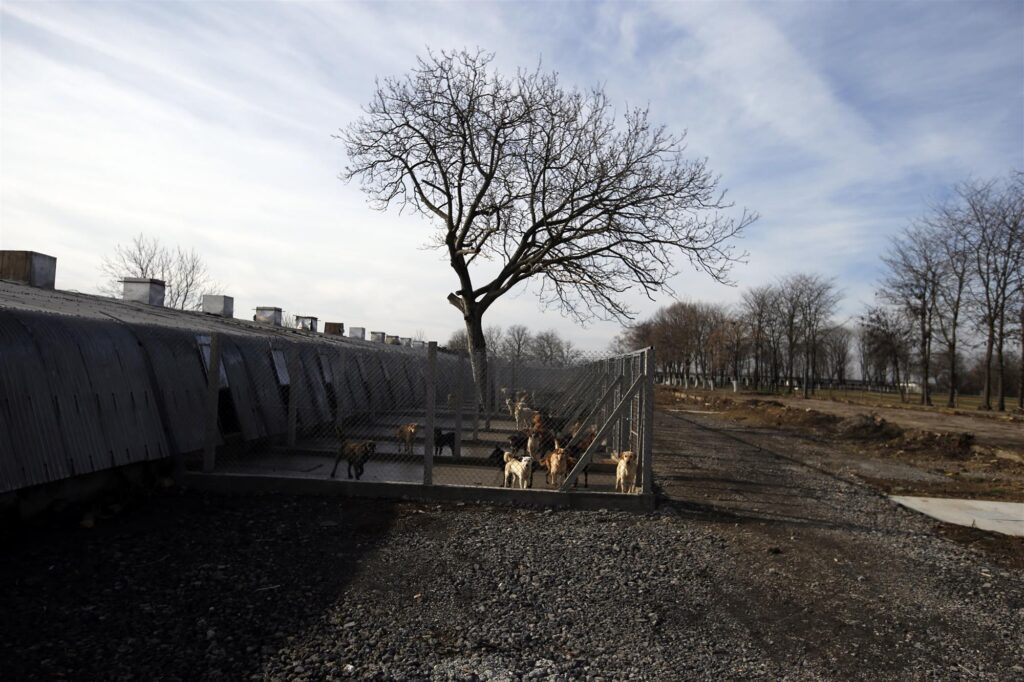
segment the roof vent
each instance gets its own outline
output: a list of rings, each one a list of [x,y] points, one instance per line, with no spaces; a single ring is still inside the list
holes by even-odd
[[[295,316],[296,328],[307,331],[317,332],[318,326],[318,318],[313,316],[299,316]]]
[[[371,341],[384,343],[386,340],[386,333],[381,331],[370,331]]]
[[[344,323],[338,322],[325,322],[324,331],[324,335],[339,336],[344,336],[345,330]]]
[[[202,296],[202,309],[204,313],[229,318],[233,318],[233,297],[222,295],[211,295],[207,294]]]
[[[362,340],[365,340],[366,334],[366,329],[362,327],[351,327],[349,333],[349,337]]]
[[[281,326],[283,318],[282,308],[276,307],[270,307],[264,306],[256,308],[256,313],[254,317],[254,321],[269,324],[275,326]]]
[[[23,283],[37,288],[54,289],[56,264],[56,257],[32,251],[20,251],[2,250],[0,254],[0,279]]]
[[[165,284],[163,280],[148,278],[126,278],[122,280],[123,286],[123,300],[144,303],[150,305],[163,307],[165,297]]]

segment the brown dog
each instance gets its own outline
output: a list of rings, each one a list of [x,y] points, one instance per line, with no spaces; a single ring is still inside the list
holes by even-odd
[[[339,453],[336,458],[330,476],[334,479],[339,463],[343,458],[347,460],[347,472],[349,480],[353,478],[353,468],[355,472],[355,479],[359,480],[363,473],[366,461],[375,453],[376,443],[372,441],[343,441],[339,447]]]
[[[637,459],[635,455],[632,451],[624,451],[620,453],[612,453],[611,460],[617,463],[616,472],[616,492],[620,492],[631,494],[635,492],[636,484]]]
[[[413,452],[413,444],[419,425],[415,423],[407,423],[399,426],[397,430],[397,439],[399,443],[399,454],[407,453],[412,456]]]

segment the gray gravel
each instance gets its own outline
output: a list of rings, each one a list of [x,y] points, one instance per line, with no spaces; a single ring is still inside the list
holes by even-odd
[[[213,497],[170,492],[147,500],[90,530],[61,526],[5,536],[0,572],[0,679],[551,679],[1024,679],[1024,575],[936,535],[932,522],[889,504],[876,493],[675,418],[658,418],[658,475],[667,500],[656,514],[544,511],[464,505],[443,506],[281,497]]]

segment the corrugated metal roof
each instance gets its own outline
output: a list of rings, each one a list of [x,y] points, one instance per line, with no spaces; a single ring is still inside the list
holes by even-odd
[[[338,410],[344,415],[422,404],[425,349],[397,346],[289,329],[65,291],[45,290],[0,280],[0,493],[117,466],[201,450],[205,433],[206,368],[200,348],[212,333],[221,336],[222,368],[244,439],[252,442],[287,432],[287,404],[272,354],[276,350],[292,367],[289,390],[297,390],[299,428],[336,423],[327,385],[332,384]],[[456,358],[442,354],[438,364],[451,366],[438,377],[451,376]]]

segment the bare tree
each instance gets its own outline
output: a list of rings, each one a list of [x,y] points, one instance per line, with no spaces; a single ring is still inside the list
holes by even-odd
[[[198,310],[202,304],[202,295],[218,288],[210,276],[205,262],[195,250],[186,250],[178,246],[171,248],[164,245],[156,238],[151,238],[139,233],[128,245],[116,244],[113,254],[102,258],[100,268],[105,280],[99,289],[103,294],[119,297],[122,291],[121,281],[126,278],[149,278],[162,280],[165,284],[165,306],[185,310]]]
[[[944,343],[949,377],[947,406],[956,407],[959,387],[959,361],[960,327],[964,311],[965,298],[972,271],[972,256],[968,239],[962,207],[951,201],[936,207],[925,220],[931,228],[933,235],[941,250],[941,260],[936,302],[936,323]]]
[[[450,336],[444,347],[449,351],[466,353],[469,347],[468,340],[465,330],[455,330]]]
[[[495,325],[491,325],[484,330],[484,334],[486,341],[486,346],[489,352],[493,355],[499,354],[502,348],[503,332],[501,326]]]
[[[822,346],[828,375],[831,381],[841,385],[846,382],[848,368],[850,363],[853,334],[850,329],[844,326],[836,326],[827,330],[822,339]]]
[[[841,298],[840,294],[835,288],[834,280],[811,274],[798,274],[789,278],[788,286],[792,286],[797,316],[797,324],[804,353],[803,390],[804,399],[810,397],[814,380],[813,370],[816,365],[816,355],[819,345],[819,339],[821,335],[831,323],[831,319]]]
[[[530,342],[532,338],[528,328],[524,325],[520,324],[509,325],[502,341],[501,351],[503,356],[512,361],[519,363],[528,355]]]
[[[898,389],[902,401],[906,402],[905,370],[913,340],[913,322],[902,309],[889,306],[870,307],[861,319],[862,331],[862,355],[866,358],[865,365],[876,367],[879,372],[878,380],[883,382],[887,367],[892,369],[892,383]]]
[[[769,284],[743,291],[742,298],[742,311],[750,334],[751,352],[754,364],[752,377],[755,388],[760,389],[763,381],[762,371],[764,356],[768,333],[769,319],[776,304],[777,294],[776,289]]]
[[[922,381],[921,404],[931,406],[930,387],[931,374],[930,370],[932,339],[935,326],[934,320],[944,261],[940,243],[936,239],[936,233],[925,223],[910,226],[891,240],[889,251],[881,257],[886,267],[886,273],[878,294],[883,300],[903,308],[917,324],[918,358]]]
[[[533,335],[530,346],[531,358],[544,365],[555,365],[559,366],[567,364],[572,351],[571,344],[567,344],[555,330],[546,330]]]
[[[795,374],[795,359],[800,339],[800,326],[799,322],[800,308],[800,283],[797,275],[791,275],[782,279],[778,285],[779,296],[776,302],[777,306],[776,314],[785,339],[785,375],[787,381],[792,381]]]
[[[617,126],[611,103],[600,86],[587,91],[563,88],[557,75],[534,70],[506,77],[490,68],[494,56],[483,51],[429,52],[406,77],[379,80],[372,102],[341,134],[350,161],[342,176],[347,181],[357,179],[375,207],[383,210],[395,205],[423,214],[435,224],[431,245],[444,251],[459,285],[447,298],[465,319],[480,402],[484,400],[487,368],[483,315],[495,301],[521,283],[536,280],[540,300],[581,321],[593,318],[632,319],[622,295],[636,286],[649,296],[667,289],[675,255],[683,254],[694,267],[723,282],[736,258],[731,241],[757,217],[746,212],[734,220],[719,213],[729,206],[705,160],[685,159],[683,138],[650,123],[646,109],[629,109]]]
[[[963,226],[965,237],[973,255],[973,275],[969,288],[973,311],[985,329],[984,386],[981,409],[992,410],[992,361],[995,354],[997,409],[1005,411],[1004,379],[1005,369],[1004,348],[1008,335],[1007,320],[1010,303],[1014,297],[1024,256],[1024,180],[1019,173],[1008,182],[964,183],[957,188],[957,193],[965,206]]]

